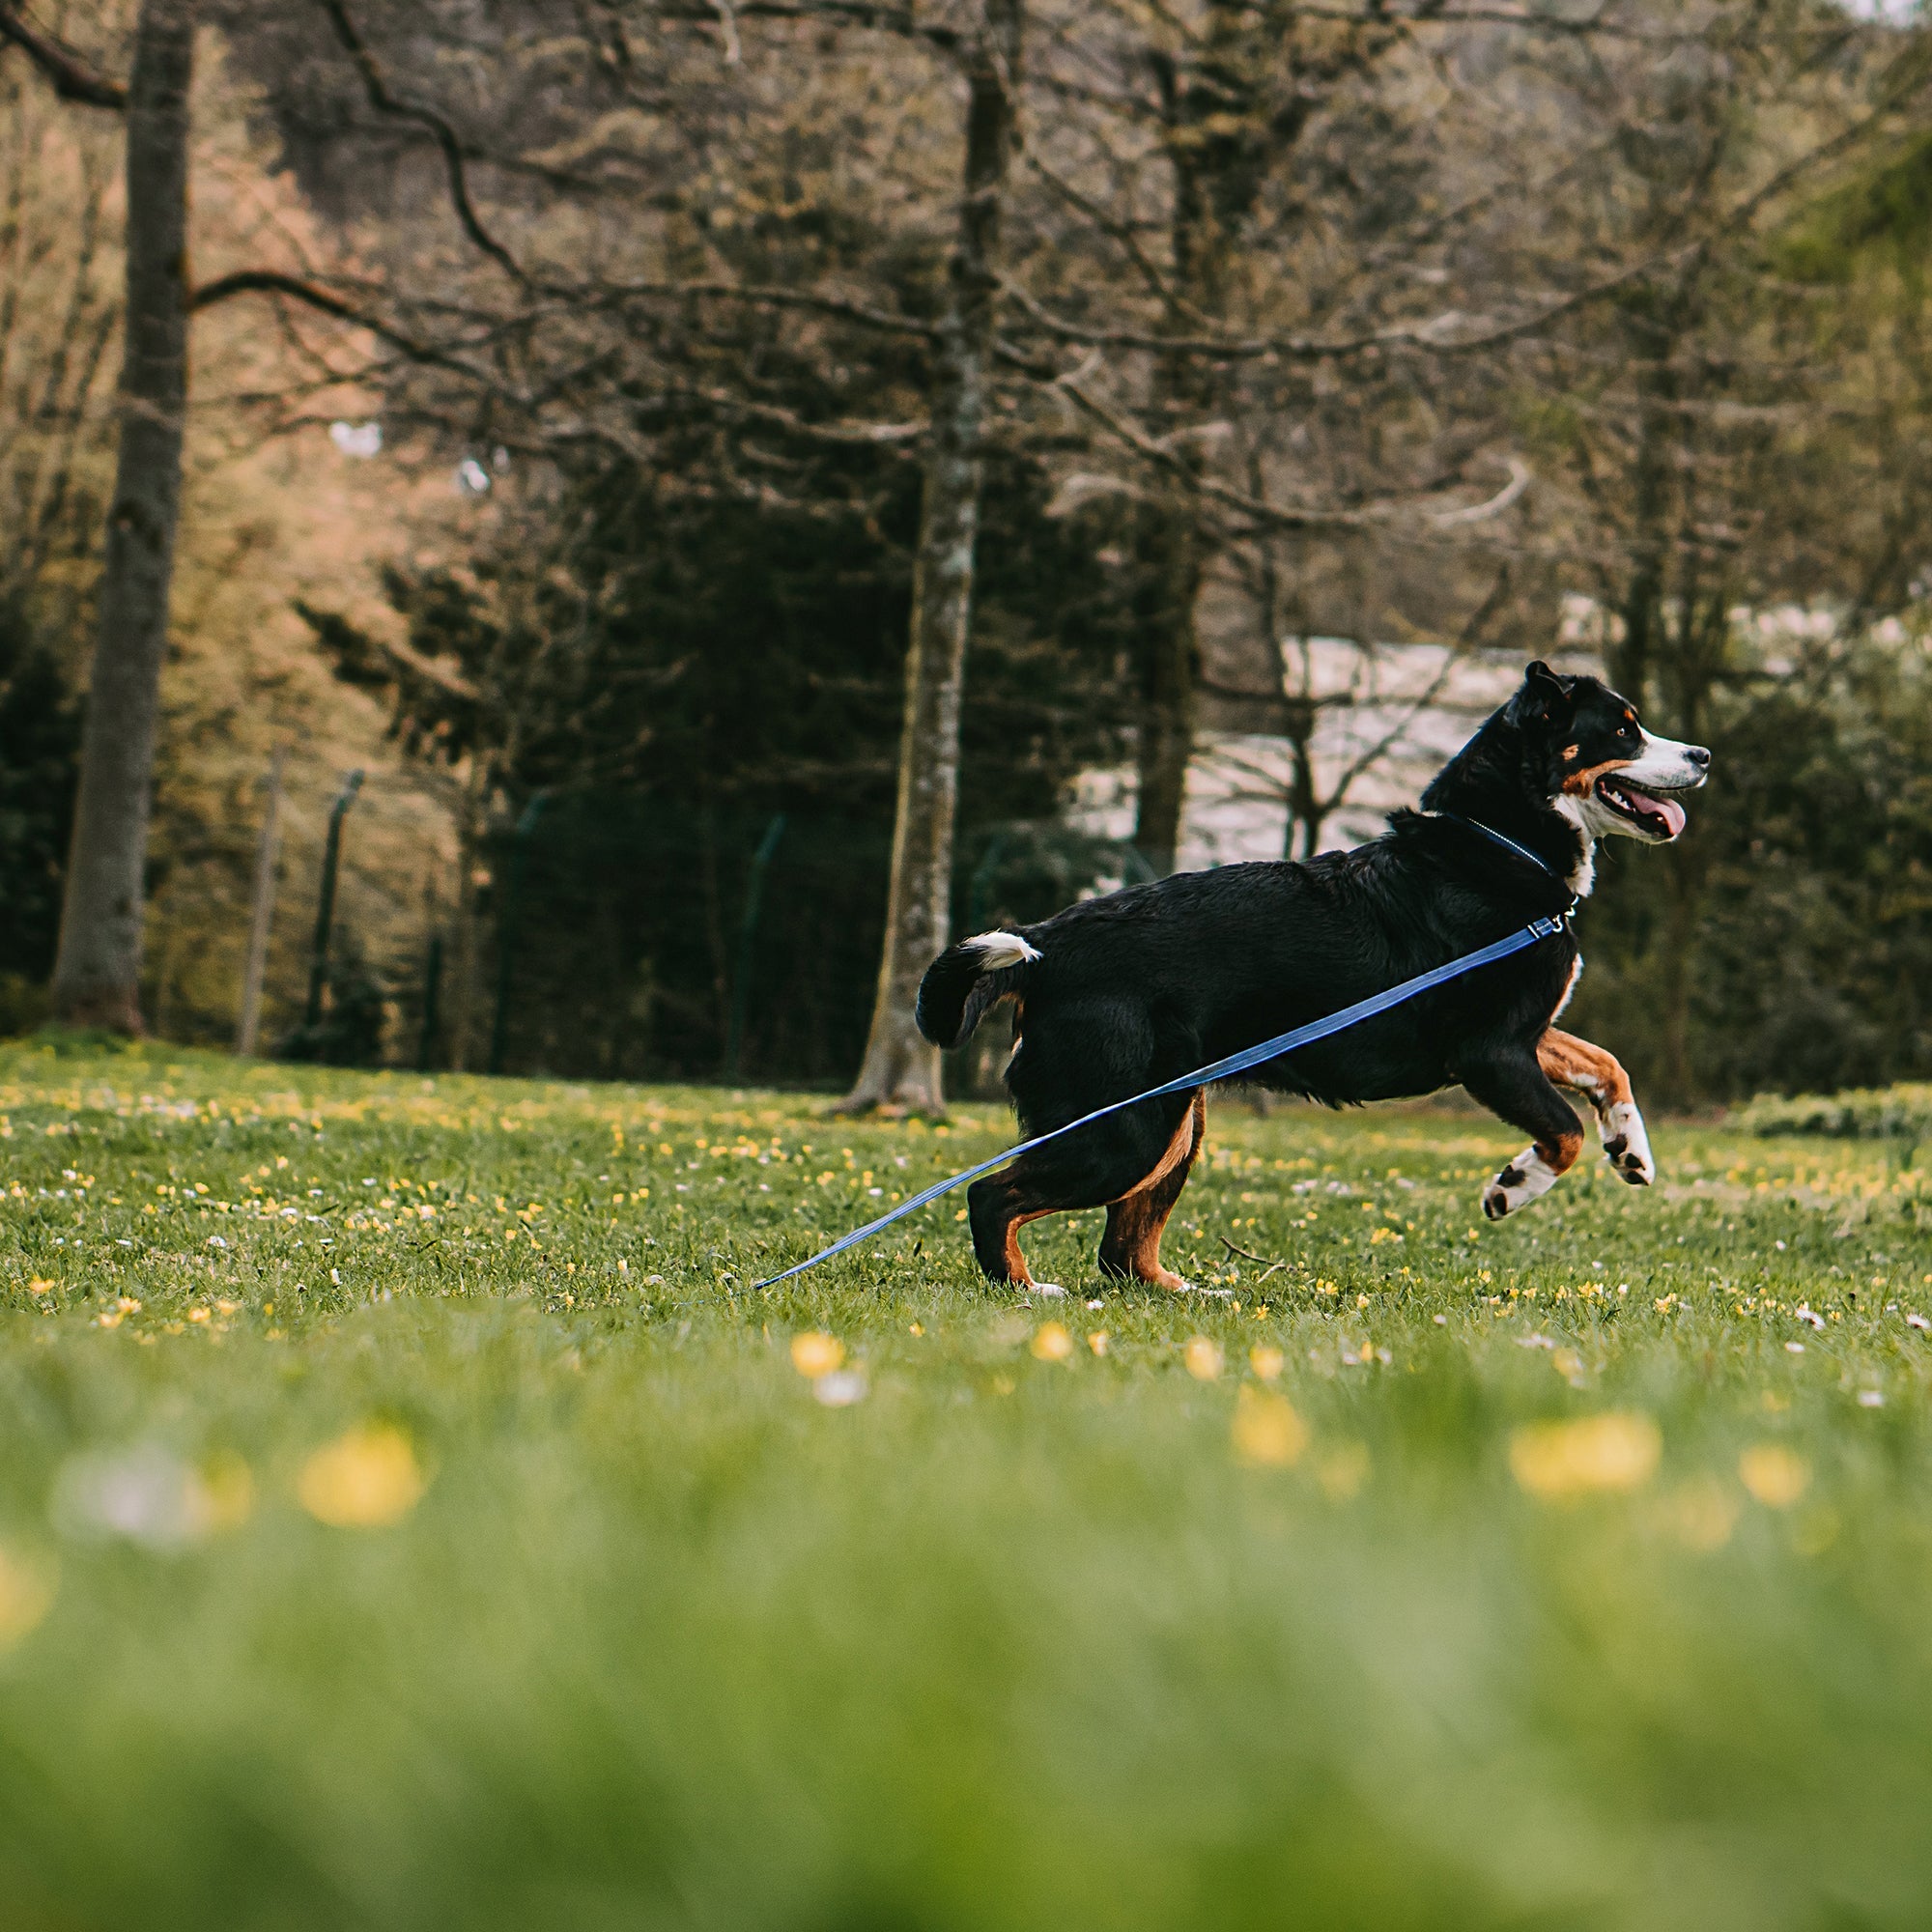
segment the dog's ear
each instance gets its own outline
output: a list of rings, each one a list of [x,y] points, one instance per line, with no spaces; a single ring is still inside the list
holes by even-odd
[[[1523,683],[1512,703],[1511,710],[1520,723],[1534,719],[1551,720],[1566,717],[1571,707],[1571,680],[1564,679],[1550,669],[1547,663],[1537,660],[1526,666]]]

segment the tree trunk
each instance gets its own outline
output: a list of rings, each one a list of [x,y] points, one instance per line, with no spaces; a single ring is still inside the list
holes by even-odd
[[[1194,333],[1203,316],[1224,323],[1228,313],[1229,256],[1261,186],[1267,151],[1278,134],[1260,123],[1263,77],[1280,50],[1278,28],[1256,28],[1256,16],[1233,0],[1209,0],[1205,32],[1185,67],[1164,54],[1154,56],[1153,71],[1173,184],[1169,227],[1173,282],[1187,305],[1171,312],[1165,325],[1181,334]],[[1143,517],[1138,547],[1143,584],[1137,615],[1138,793],[1134,844],[1157,874],[1174,870],[1179,850],[1186,776],[1196,740],[1201,656],[1196,612],[1211,536],[1204,522],[1198,480],[1207,466],[1206,445],[1189,435],[1173,446],[1182,465]],[[1151,400],[1164,428],[1199,430],[1226,407],[1225,372],[1185,353],[1157,362]]]
[[[460,1073],[469,1070],[472,1055],[476,988],[480,966],[480,907],[476,875],[483,862],[490,778],[482,758],[472,753],[458,810],[458,871],[454,917],[456,944],[449,997],[447,1028],[449,1070]]]
[[[1186,779],[1195,742],[1200,651],[1195,618],[1203,570],[1199,498],[1177,484],[1171,496],[1148,507],[1140,554],[1146,580],[1139,624],[1138,787],[1134,844],[1154,873],[1172,873],[1178,862]]]
[[[913,1013],[919,980],[948,939],[964,668],[970,627],[982,471],[982,435],[1000,255],[1001,219],[1013,149],[1022,42],[1023,0],[985,0],[984,19],[970,57],[963,195],[938,339],[915,575],[886,933],[870,1032],[859,1078],[838,1110],[943,1111],[939,1055],[917,1033]]]
[[[126,341],[116,483],[107,522],[98,640],[93,662],[53,991],[54,1012],[66,1022],[140,1033],[139,993],[146,848],[181,477],[187,378],[186,228],[189,92],[194,36],[194,0],[143,0],[128,100]]]

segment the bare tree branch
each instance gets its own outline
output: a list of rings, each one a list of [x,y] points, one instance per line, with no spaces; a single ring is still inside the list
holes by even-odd
[[[128,100],[127,86],[98,72],[79,56],[54,37],[28,24],[12,5],[0,5],[0,39],[21,47],[62,99],[112,111],[125,112]]]
[[[414,123],[430,131],[442,154],[451,199],[459,220],[471,242],[520,283],[528,279],[513,255],[484,227],[469,191],[464,144],[448,121],[433,108],[402,99],[390,92],[381,65],[356,29],[342,0],[316,0],[359,72],[369,103],[379,113]]]

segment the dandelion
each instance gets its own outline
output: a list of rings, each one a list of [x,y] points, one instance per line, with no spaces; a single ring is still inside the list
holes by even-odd
[[[1532,1424],[1515,1431],[1508,1454],[1513,1474],[1524,1490],[1544,1500],[1559,1500],[1592,1492],[1627,1492],[1641,1487],[1653,1475],[1661,1457],[1661,1435],[1655,1421],[1645,1414],[1612,1411],[1572,1421]]]
[[[1090,1332],[1086,1339],[1091,1351],[1097,1357],[1105,1356],[1109,1352],[1110,1339],[1108,1332],[1103,1330]]]
[[[1223,1351],[1210,1338],[1196,1334],[1184,1346],[1183,1360],[1188,1374],[1198,1380],[1207,1381],[1218,1378],[1224,1367]]]
[[[297,1492],[303,1507],[318,1520],[334,1527],[385,1527],[400,1521],[417,1503],[427,1486],[409,1437],[393,1425],[369,1424],[353,1429],[310,1456],[300,1471]]]
[[[1237,1462],[1255,1467],[1285,1467],[1294,1465],[1306,1449],[1310,1433],[1307,1425],[1283,1395],[1245,1383],[1240,1387],[1232,1427],[1233,1448]]]
[[[838,1370],[845,1359],[845,1346],[835,1337],[820,1331],[806,1331],[795,1336],[790,1345],[791,1360],[798,1373],[814,1380]]]
[[[1249,1355],[1249,1364],[1254,1375],[1263,1381],[1272,1382],[1280,1378],[1285,1366],[1285,1355],[1281,1350],[1269,1345],[1262,1344],[1252,1349]]]
[[[1780,1444],[1769,1443],[1752,1446],[1741,1455],[1738,1467],[1740,1479],[1754,1500],[1768,1507],[1781,1509],[1790,1507],[1802,1496],[1811,1481],[1808,1465],[1801,1456]]]
[[[27,1283],[28,1293],[36,1296],[45,1296],[52,1293],[56,1285],[52,1280],[36,1277]]]
[[[1048,1321],[1041,1324],[1032,1337],[1030,1349],[1035,1358],[1049,1362],[1065,1362],[1073,1353],[1074,1344],[1066,1328],[1059,1321]]]

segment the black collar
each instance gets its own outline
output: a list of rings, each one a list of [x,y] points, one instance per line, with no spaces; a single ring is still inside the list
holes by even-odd
[[[1436,815],[1481,833],[1492,841],[1534,866],[1567,893],[1569,901],[1562,915],[1565,919],[1574,913],[1578,903],[1577,895],[1548,863],[1533,850],[1484,823],[1454,812],[1444,811]]]

